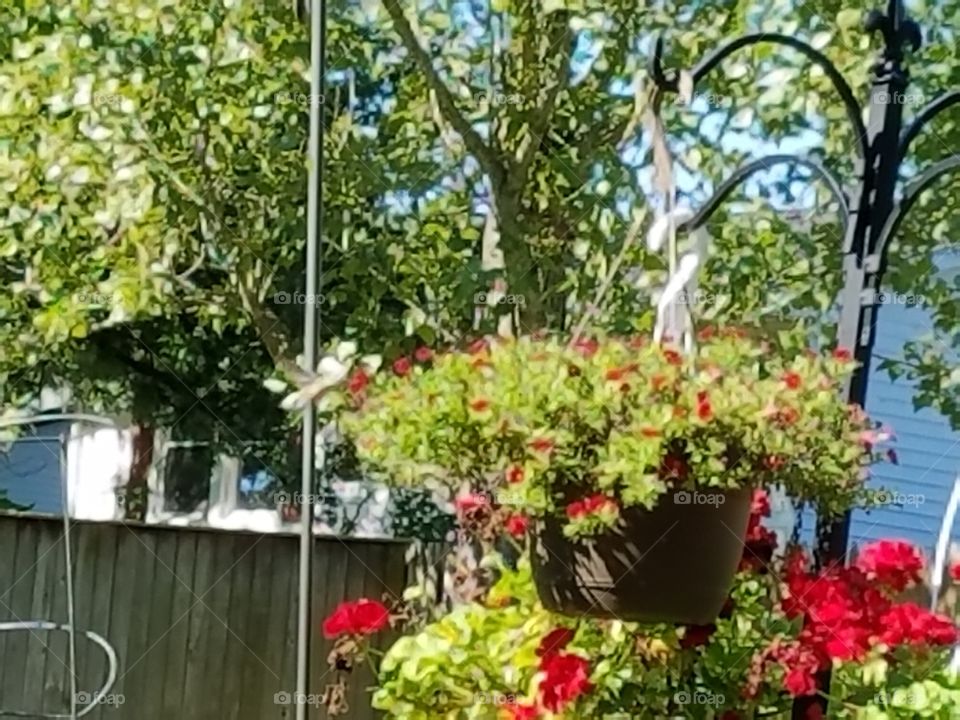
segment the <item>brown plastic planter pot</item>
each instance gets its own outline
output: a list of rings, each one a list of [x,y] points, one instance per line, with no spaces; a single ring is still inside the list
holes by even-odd
[[[651,623],[706,624],[715,620],[726,600],[744,548],[752,491],[745,489],[727,492],[667,493],[653,510],[625,509],[616,529],[591,539],[571,540],[562,535],[563,520],[548,518],[537,528],[532,555],[533,574],[538,594],[546,609],[567,615],[604,617]]]

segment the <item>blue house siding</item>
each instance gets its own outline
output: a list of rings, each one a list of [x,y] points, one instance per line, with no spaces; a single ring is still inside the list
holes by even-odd
[[[916,499],[917,503],[900,506],[886,506],[869,511],[855,511],[851,526],[851,546],[882,537],[900,537],[930,549],[936,542],[946,503],[960,469],[960,433],[952,430],[945,418],[931,409],[913,410],[913,385],[902,377],[893,382],[885,372],[877,371],[875,359],[868,386],[867,410],[871,417],[891,426],[897,435],[894,445],[900,465],[884,463],[874,466],[871,483],[875,487],[882,487],[905,499]],[[931,333],[931,321],[921,309],[899,305],[887,305],[880,308],[875,355],[894,358],[902,357],[903,344]],[[955,539],[960,539],[960,523],[953,530]]]
[[[30,506],[34,512],[60,513],[62,508],[60,459],[61,437],[69,432],[69,422],[51,422],[38,426],[36,435],[28,435],[13,443],[4,451],[0,451],[0,489],[7,490],[7,498],[19,504]]]

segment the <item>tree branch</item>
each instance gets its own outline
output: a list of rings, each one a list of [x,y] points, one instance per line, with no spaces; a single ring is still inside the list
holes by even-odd
[[[548,37],[548,52],[559,45],[561,46],[553,85],[546,90],[546,95],[542,103],[534,109],[532,121],[529,127],[529,133],[521,150],[516,164],[510,170],[510,181],[512,188],[520,188],[526,183],[527,175],[545,134],[549,131],[560,93],[568,84],[570,59],[572,54],[574,36],[570,25],[568,12],[556,12],[554,16],[554,25]]]
[[[287,353],[291,344],[283,322],[270,310],[261,304],[258,298],[250,294],[241,279],[237,285],[243,305],[250,317],[257,334],[275,366],[285,374],[292,375],[298,370],[296,363]]]
[[[391,18],[403,44],[425,77],[428,87],[435,93],[441,112],[448,123],[461,135],[468,151],[478,159],[484,171],[498,182],[502,182],[506,174],[506,170],[494,151],[483,139],[457,107],[450,91],[433,66],[430,57],[421,45],[397,0],[385,0],[385,7]]]

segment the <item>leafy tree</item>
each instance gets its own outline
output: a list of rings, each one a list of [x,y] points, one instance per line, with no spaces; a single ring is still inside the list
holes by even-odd
[[[261,380],[295,366],[303,264],[305,165],[308,103],[308,39],[287,6],[253,0],[122,2],[24,0],[0,8],[0,134],[0,278],[11,291],[0,297],[0,408],[23,404],[43,385],[68,384],[83,407],[129,413],[136,421],[237,444],[274,437],[272,463],[286,460],[289,427]],[[620,267],[595,321],[616,331],[651,327],[651,291],[663,278],[666,263],[635,240],[660,199],[654,190],[645,120],[650,88],[646,64],[655,33],[668,32],[670,65],[686,68],[725,38],[752,29],[804,37],[823,49],[864,99],[877,40],[859,31],[860,9],[832,0],[798,8],[786,0],[639,3],[631,0],[422,0],[412,3],[342,0],[331,11],[327,97],[323,339],[349,338],[394,357],[421,344],[452,344],[509,316],[518,328],[571,328],[591,306],[606,275]],[[828,339],[840,280],[840,228],[830,196],[800,168],[777,167],[759,177],[709,225],[714,238],[698,316],[777,328],[802,322]],[[663,106],[680,201],[698,205],[736,163],[772,149],[808,149],[852,183],[854,136],[830,82],[800,55],[767,45],[738,53],[696,89],[691,104]],[[920,379],[918,402],[936,406],[960,427],[960,380],[951,362],[960,340],[956,279],[935,273],[929,257],[955,230],[953,180],[927,193],[900,233],[889,278],[893,290],[926,298],[935,325],[929,342],[912,343],[889,367]],[[951,33],[960,5],[946,0],[917,8],[932,33],[912,64],[916,98],[960,80]],[[907,175],[960,144],[954,116],[946,116],[917,142]]]

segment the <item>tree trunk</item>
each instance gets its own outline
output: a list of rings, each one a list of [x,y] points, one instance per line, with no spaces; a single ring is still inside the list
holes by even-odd
[[[139,423],[134,426],[132,434],[132,456],[129,476],[124,497],[124,513],[127,520],[142,521],[146,520],[147,501],[149,492],[148,478],[154,452],[155,430],[152,426]]]

